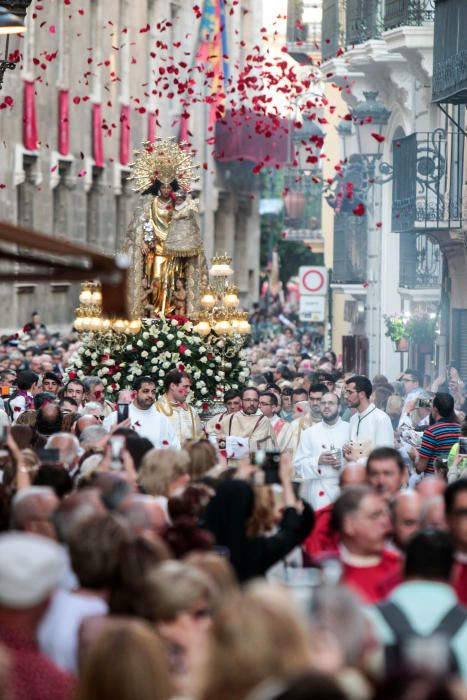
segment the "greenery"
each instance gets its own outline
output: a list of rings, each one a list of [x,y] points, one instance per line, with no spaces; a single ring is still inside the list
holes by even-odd
[[[106,396],[111,400],[116,400],[119,390],[129,387],[138,376],[147,375],[153,377],[159,393],[163,393],[163,378],[170,369],[179,369],[187,372],[192,379],[193,404],[205,410],[209,403],[216,398],[222,398],[223,390],[237,388],[247,380],[249,373],[243,350],[231,352],[235,344],[232,339],[218,337],[211,333],[207,339],[200,337],[189,320],[181,316],[169,316],[158,319],[144,320],[140,331],[135,334],[112,331],[83,333],[81,346],[72,358],[68,374],[69,379],[90,376],[99,376],[106,388]]]
[[[396,342],[404,338],[415,344],[430,344],[434,341],[436,326],[436,319],[427,314],[420,314],[407,317],[399,315],[391,316],[385,315],[384,319],[386,327],[386,331],[385,335]]]
[[[384,319],[386,327],[386,331],[385,336],[390,338],[395,342],[408,337],[406,332],[407,320],[405,317],[399,315],[393,316],[384,315]]]

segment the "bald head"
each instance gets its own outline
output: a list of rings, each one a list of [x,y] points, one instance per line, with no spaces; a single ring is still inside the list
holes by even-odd
[[[423,500],[437,496],[443,496],[447,485],[445,481],[439,477],[436,476],[434,477],[425,478],[418,482],[415,488]]]
[[[393,536],[394,541],[398,548],[405,552],[409,539],[420,529],[422,500],[420,496],[416,491],[408,490],[400,492],[395,496],[391,505]]]
[[[87,414],[78,419],[75,424],[75,432],[77,437],[80,438],[81,434],[87,427],[91,426],[100,425],[99,419],[95,416]]]
[[[147,532],[154,534],[161,534],[167,525],[167,519],[165,511],[151,496],[139,494],[135,494],[127,497],[120,503],[118,510],[121,515],[126,519],[132,536],[137,536]]]
[[[421,526],[424,528],[431,528],[443,530],[447,528],[445,513],[445,508],[444,497],[440,495],[436,495],[423,501],[421,509]]]
[[[354,486],[364,485],[366,482],[366,470],[364,466],[355,462],[349,462],[344,468],[340,475],[340,487],[342,489]]]
[[[58,506],[59,501],[53,490],[49,487],[41,486],[34,486],[18,491],[13,499],[12,504],[11,518],[12,529],[20,530],[26,532],[41,535],[52,539],[56,538],[55,528],[52,522],[52,516]]]

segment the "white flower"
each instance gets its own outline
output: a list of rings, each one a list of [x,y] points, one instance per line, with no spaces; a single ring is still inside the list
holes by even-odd
[[[191,350],[188,348],[187,348],[184,354],[186,355],[184,356],[190,357],[192,354]]]
[[[205,388],[201,388],[200,392],[203,396],[204,395],[208,393],[208,390]]]
[[[118,372],[114,375],[114,380],[116,381],[120,380],[121,376],[121,374],[122,373]]]
[[[143,339],[148,339],[149,337],[149,333],[147,332],[143,332],[143,336],[142,334]]]
[[[108,380],[104,377],[103,379],[102,377],[102,382],[104,385],[105,387],[108,383]]]
[[[137,374],[135,375],[139,376],[143,373],[142,372],[141,368],[138,367],[133,370],[134,374]]]
[[[96,360],[97,358],[97,353],[93,352],[95,353],[91,353],[90,356],[93,360]]]
[[[132,382],[134,378],[135,377],[131,374],[128,374],[127,376],[127,380],[130,382]]]
[[[133,346],[131,345],[127,345],[126,348],[127,351],[131,351],[133,348]]]
[[[170,333],[168,335],[167,333],[167,338],[168,340],[172,340],[174,339],[174,335]]]
[[[98,364],[96,360],[92,360],[91,362],[91,366],[97,366],[97,364]]]
[[[206,371],[206,375],[208,376],[212,376],[213,374],[213,370],[209,368]]]
[[[185,338],[184,337],[184,334],[182,332],[178,331],[177,333],[177,337],[181,339]]]
[[[156,353],[158,349],[158,347],[156,346],[152,346],[151,351],[152,353]],[[162,345],[161,346],[162,348]]]
[[[200,378],[201,376],[201,372],[197,371],[196,370],[193,374],[193,378],[196,380]]]
[[[141,352],[141,357],[145,359],[148,357],[149,353],[145,350]]]
[[[158,375],[159,373],[159,377],[163,377],[165,373],[164,372],[162,369],[160,371],[159,369]]]
[[[138,340],[136,344],[137,344],[138,347],[143,347],[143,343],[141,339],[139,340]]]
[[[162,366],[164,369],[168,369],[170,367],[170,363],[166,361],[167,362],[163,362]]]
[[[158,364],[159,360],[158,358],[154,357],[151,360],[151,364],[155,365]]]
[[[174,319],[171,321],[171,325],[174,326],[178,326],[178,321]]]
[[[207,358],[204,356],[200,358],[200,362],[204,363],[205,365],[207,362]]]
[[[176,346],[179,347],[182,343],[182,341],[178,339],[176,341]]]
[[[220,381],[221,379],[221,377],[217,375],[215,375],[214,378],[216,381]]]
[[[108,367],[102,367],[100,371],[101,376],[109,373],[109,371]]]

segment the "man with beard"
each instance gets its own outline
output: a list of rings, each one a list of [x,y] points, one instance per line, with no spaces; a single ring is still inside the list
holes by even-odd
[[[394,431],[389,416],[373,404],[370,399],[373,389],[371,381],[363,375],[358,375],[350,378],[346,381],[345,396],[348,407],[357,411],[350,419],[350,443],[344,447],[344,455],[349,460],[365,459],[372,450],[378,447],[394,447]]]
[[[323,396],[327,391],[326,386],[322,384],[315,384],[310,387],[309,396],[303,386],[293,391],[294,420],[282,431],[279,442],[279,447],[282,452],[289,451],[293,461],[303,432],[308,428],[321,421],[320,403]]]
[[[277,443],[275,433],[270,421],[262,412],[258,412],[259,404],[259,391],[254,387],[248,387],[242,390],[242,410],[228,415],[225,415],[220,422],[220,434],[225,437],[229,436],[247,438],[249,443],[248,447],[250,452],[258,450],[277,450]]]
[[[175,431],[168,419],[155,409],[156,389],[154,380],[148,376],[141,376],[134,383],[135,398],[129,405],[129,418],[132,429],[136,431],[140,437],[148,438],[156,448],[171,447],[180,450],[180,443]],[[113,426],[117,424],[117,410],[105,418],[103,425],[109,432]]]
[[[297,476],[304,481],[301,493],[302,497],[310,503],[314,509],[319,509],[333,502],[339,494],[339,476],[343,465],[342,448],[349,438],[349,424],[343,421],[339,416],[340,402],[336,394],[329,392],[323,395],[320,404],[322,421],[304,430],[301,436],[299,446],[295,455],[294,466]]]

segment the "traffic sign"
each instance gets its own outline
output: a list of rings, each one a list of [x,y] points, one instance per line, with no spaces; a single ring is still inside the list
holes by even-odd
[[[299,291],[300,295],[318,295],[323,296],[327,295],[328,285],[327,277],[328,273],[326,267],[306,266],[299,267]]]
[[[304,296],[300,296],[299,317],[301,321],[320,322],[325,320],[325,296],[302,295]]]

